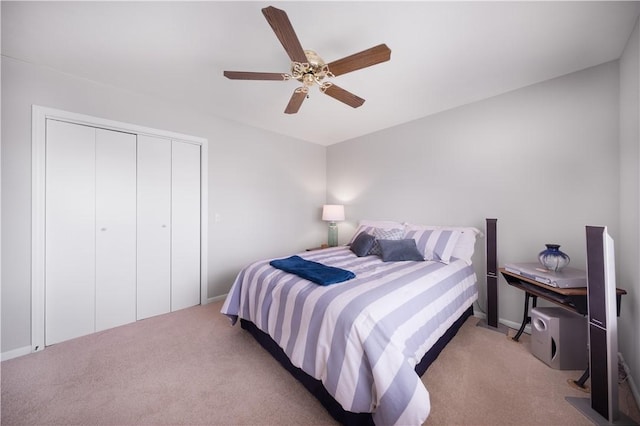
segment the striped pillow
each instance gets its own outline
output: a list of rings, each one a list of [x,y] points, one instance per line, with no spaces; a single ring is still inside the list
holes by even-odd
[[[451,255],[462,232],[455,230],[431,229],[411,229],[407,231],[405,238],[413,238],[416,242],[417,249],[424,255],[425,260],[437,261],[446,264],[450,263]]]

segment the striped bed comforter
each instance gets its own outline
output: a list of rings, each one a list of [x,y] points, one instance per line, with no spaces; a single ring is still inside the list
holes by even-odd
[[[384,262],[377,256],[357,257],[345,246],[298,254],[303,258],[352,271],[357,278],[337,284],[321,286],[270,266],[268,260],[256,262],[244,268],[238,275],[220,311],[235,322],[240,318],[251,321],[261,330],[267,333],[285,352],[293,364],[323,383],[324,387],[345,410],[353,412],[371,412],[375,423],[381,425],[417,425],[425,422],[430,410],[429,393],[414,370],[416,365],[430,348],[477,298],[476,277],[473,267],[461,260],[454,260],[448,265],[436,262]]]

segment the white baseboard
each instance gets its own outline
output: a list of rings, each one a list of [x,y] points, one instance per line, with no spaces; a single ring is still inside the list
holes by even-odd
[[[24,347],[5,352],[1,353],[0,356],[1,361],[4,361],[22,356],[29,354],[32,352],[30,346],[26,346]]]
[[[223,300],[227,297],[227,293],[223,295],[207,298],[206,304]]]
[[[516,322],[507,320],[500,318],[498,320],[499,323],[517,331],[520,328],[521,324]],[[474,317],[476,317],[482,319],[486,319],[486,314],[482,312],[480,312],[474,311]],[[524,329],[524,333],[529,334],[531,334],[531,331],[530,324],[527,324]]]

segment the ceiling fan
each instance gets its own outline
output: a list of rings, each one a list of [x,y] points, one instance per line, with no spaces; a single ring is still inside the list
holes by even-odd
[[[284,112],[288,114],[293,114],[298,112],[304,100],[308,96],[309,88],[316,84],[319,86],[320,91],[354,108],[361,106],[365,100],[325,79],[327,79],[390,60],[391,51],[384,43],[360,52],[326,64],[316,52],[303,49],[291,24],[286,13],[282,10],[270,6],[262,9],[262,12],[278,38],[291,60],[291,73],[252,72],[242,71],[224,71],[224,76],[230,79],[245,80],[286,80],[295,79],[303,85],[295,89]]]

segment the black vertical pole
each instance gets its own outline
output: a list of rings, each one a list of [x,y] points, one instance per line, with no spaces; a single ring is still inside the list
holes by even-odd
[[[497,249],[497,219],[487,218],[486,221],[486,259],[487,273],[486,277],[487,287],[487,324],[492,327],[498,328],[498,272]]]

